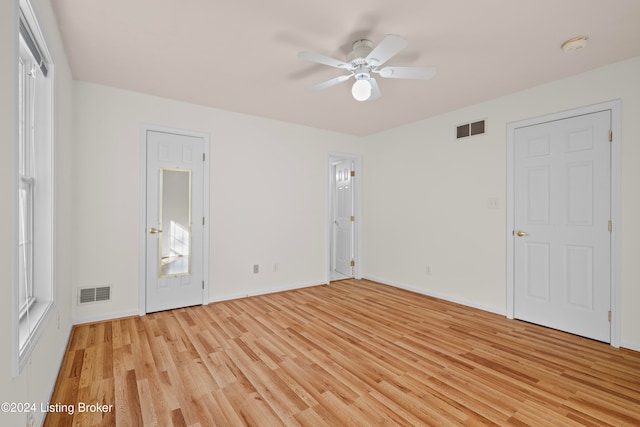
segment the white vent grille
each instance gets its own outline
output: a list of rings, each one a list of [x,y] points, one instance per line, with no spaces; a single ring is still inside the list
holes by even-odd
[[[456,127],[456,139],[464,138],[476,135],[484,134],[486,131],[486,124],[485,120],[481,120],[472,123],[468,123],[460,125]]]
[[[78,304],[82,304],[100,302],[111,301],[111,286],[100,286],[102,287],[80,288],[78,294]]]

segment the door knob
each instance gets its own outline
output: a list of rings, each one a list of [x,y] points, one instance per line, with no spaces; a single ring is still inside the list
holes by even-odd
[[[163,231],[152,227],[152,228],[149,229],[149,233],[152,234],[160,233]]]
[[[520,237],[528,236],[528,233],[524,231],[520,230],[519,229],[516,233],[517,236]]]

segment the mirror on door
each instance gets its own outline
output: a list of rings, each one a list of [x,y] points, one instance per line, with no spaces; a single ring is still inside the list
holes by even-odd
[[[163,168],[160,171],[160,183],[159,187],[160,193],[160,208],[159,217],[162,233],[159,246],[159,277],[189,275],[191,271],[190,249],[191,233],[191,170]]]

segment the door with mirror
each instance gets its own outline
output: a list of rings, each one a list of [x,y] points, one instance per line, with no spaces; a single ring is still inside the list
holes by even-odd
[[[204,238],[203,234],[204,144],[203,138],[166,132],[148,130],[146,137],[147,160],[146,193],[146,291],[145,312],[152,312],[200,304],[204,304],[203,249]]]

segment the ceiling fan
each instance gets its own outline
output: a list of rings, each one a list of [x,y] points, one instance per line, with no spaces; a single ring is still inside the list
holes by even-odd
[[[356,77],[352,89],[352,96],[359,101],[370,101],[381,97],[381,93],[377,83],[372,74],[378,74],[384,78],[415,79],[429,79],[436,75],[436,69],[432,67],[400,67],[390,66],[379,68],[387,61],[407,46],[408,41],[401,36],[389,34],[375,47],[371,41],[366,39],[360,39],[353,43],[352,50],[347,56],[346,61],[342,61],[313,52],[305,51],[299,53],[298,58],[349,71],[351,73],[342,75],[309,87],[305,90],[312,92],[325,89],[347,80],[352,76]]]

